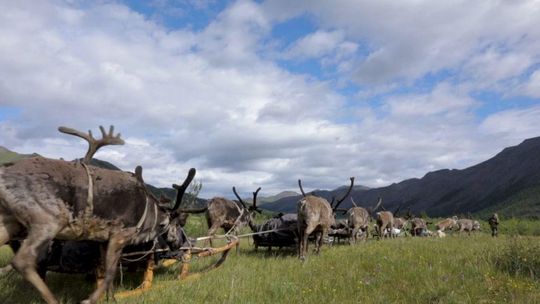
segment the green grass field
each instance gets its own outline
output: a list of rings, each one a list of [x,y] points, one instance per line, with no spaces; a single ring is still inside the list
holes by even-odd
[[[260,250],[255,253],[248,240],[244,240],[239,254],[233,253],[222,267],[183,282],[177,281],[178,266],[157,269],[153,288],[140,296],[119,300],[118,303],[540,303],[540,237],[534,235],[539,222],[528,221],[524,229],[512,228],[520,223],[510,221],[500,224],[509,232],[493,239],[486,233],[480,233],[470,236],[451,235],[446,238],[403,238],[379,241],[372,240],[353,246],[343,244],[324,247],[320,256],[311,254],[303,264],[296,258],[294,250],[275,252]],[[85,280],[84,275],[70,275],[49,273],[48,284],[63,303],[76,303],[86,297],[93,289],[93,282]],[[0,303],[42,303],[35,290],[15,272],[0,278]],[[124,275],[122,285],[117,278],[117,291],[136,287],[140,282],[140,274]],[[0,265],[7,264],[12,255],[8,247],[2,247],[0,251]],[[194,218],[190,223],[190,231],[205,231],[200,218]],[[206,258],[193,264],[194,270],[212,262]],[[521,231],[528,236],[520,236],[512,231]]]

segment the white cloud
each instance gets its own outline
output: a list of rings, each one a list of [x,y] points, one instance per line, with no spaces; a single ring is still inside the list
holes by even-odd
[[[403,95],[395,97],[390,97],[387,104],[392,115],[398,117],[435,116],[437,115],[454,116],[458,118],[466,118],[465,114],[469,112],[476,103],[473,99],[465,95],[460,95],[456,94],[457,89],[445,83],[441,83],[434,88],[431,93],[422,95],[415,94],[411,95]]]
[[[525,84],[524,89],[525,95],[532,96],[530,97],[540,98],[540,70],[535,70],[531,75],[529,79]]]
[[[257,56],[258,39],[268,28],[256,4],[242,0],[225,10],[206,28],[198,33],[185,30],[169,31],[118,4],[93,5],[86,9],[57,3],[34,9],[14,2],[4,8],[3,14],[12,16],[19,12],[26,23],[2,18],[0,29],[3,39],[0,60],[0,99],[3,104],[23,108],[21,116],[3,127],[2,132],[16,129],[16,140],[3,135],[1,143],[22,152],[37,152],[50,157],[74,158],[84,155],[84,144],[70,145],[64,140],[50,140],[65,137],[55,131],[59,124],[83,129],[114,123],[125,138],[144,140],[151,146],[137,144],[132,140],[124,147],[105,148],[98,156],[112,161],[126,171],[141,163],[145,169],[145,180],[166,186],[178,178],[170,168],[180,171],[191,166],[200,166],[200,176],[214,176],[215,183],[208,187],[206,195],[217,193],[229,193],[231,174],[238,174],[237,179],[249,184],[255,176],[268,176],[260,170],[266,169],[274,156],[265,151],[262,146],[283,155],[296,140],[308,147],[313,144],[305,138],[312,136],[316,145],[336,136],[336,127],[324,122],[338,110],[341,98],[330,90],[326,84],[308,80],[303,76],[296,76]],[[70,18],[61,18],[67,11]],[[261,155],[268,160],[257,160]]]
[[[384,8],[378,4],[360,5],[344,2],[339,5],[317,3],[307,8],[299,2],[278,4],[241,1],[232,3],[205,27],[199,30],[169,29],[119,3],[97,3],[82,7],[61,2],[11,2],[4,4],[0,14],[0,103],[21,109],[20,116],[0,122],[0,144],[22,153],[36,152],[49,157],[69,159],[82,156],[87,149],[81,140],[60,135],[55,129],[61,124],[83,130],[113,123],[127,141],[126,146],[105,148],[96,155],[129,171],[143,164],[145,181],[165,187],[183,178],[190,167],[196,167],[204,185],[203,196],[222,195],[231,196],[230,187],[235,185],[244,192],[252,192],[258,185],[263,187],[263,194],[296,188],[296,179],[302,177],[307,188],[333,188],[346,183],[349,176],[357,176],[358,183],[374,186],[422,175],[429,170],[451,167],[462,168],[487,158],[519,136],[524,129],[507,127],[507,136],[501,137],[491,122],[499,117],[517,117],[508,113],[498,113],[485,121],[481,130],[472,112],[478,104],[461,87],[450,81],[417,91],[379,97],[378,101],[346,97],[337,92],[332,81],[318,81],[308,75],[294,74],[265,57],[275,21],[308,8],[320,16],[320,28],[290,47],[290,52],[304,58],[313,56],[345,73],[356,70],[355,79],[368,83],[382,81],[387,88],[400,88],[386,79],[412,78],[468,60],[478,79],[493,75],[493,82],[517,75],[536,59],[531,39],[516,41],[521,53],[480,50],[478,57],[470,56],[472,50],[484,45],[479,37],[509,37],[520,32],[514,24],[498,33],[485,32],[474,19],[479,13],[441,7],[439,13],[435,4],[424,4],[435,16],[421,14],[413,30],[406,21],[419,11],[394,1]],[[358,67],[355,57],[359,46],[365,42],[372,51]],[[452,19],[447,29],[435,21]],[[526,13],[520,28],[525,29],[530,23]],[[522,115],[523,122],[535,119],[535,115]],[[534,73],[530,80],[532,93],[536,82]],[[462,33],[470,22],[472,33]],[[505,63],[494,69],[493,62]],[[474,3],[473,10],[483,6]],[[343,14],[337,21],[331,18]],[[522,134],[533,134],[532,129]]]
[[[318,58],[332,54],[332,56],[345,56],[354,53],[358,47],[356,43],[345,41],[345,34],[341,31],[316,31],[296,41],[289,49],[286,55],[287,57],[303,59]]]
[[[489,135],[497,138],[502,141],[513,143],[517,143],[525,138],[535,137],[539,135],[540,125],[540,106],[536,105],[528,108],[508,110],[493,114],[481,123],[480,130]]]
[[[308,13],[315,17],[320,32],[337,29],[346,36],[342,39],[366,45],[366,53],[363,60],[358,60],[351,76],[359,84],[370,86],[376,85],[387,86],[389,82],[401,82],[407,84],[417,79],[443,71],[450,71],[470,82],[474,80],[479,82],[478,86],[483,87],[492,85],[496,82],[521,75],[540,58],[540,29],[537,25],[540,15],[540,1],[415,1],[359,1],[353,0],[331,1],[297,1],[269,0],[264,3],[264,11],[277,22]],[[471,79],[471,74],[477,77]]]

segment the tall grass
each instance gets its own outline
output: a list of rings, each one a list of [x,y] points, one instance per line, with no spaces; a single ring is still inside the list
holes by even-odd
[[[540,221],[536,220],[523,219],[513,218],[502,221],[499,230],[500,233],[512,235],[521,235],[540,236]]]
[[[536,280],[540,278],[540,244],[537,239],[531,238],[523,238],[513,237],[508,243],[498,254],[494,256],[493,261],[496,267],[502,271],[506,272],[515,276],[520,276],[529,277]]]

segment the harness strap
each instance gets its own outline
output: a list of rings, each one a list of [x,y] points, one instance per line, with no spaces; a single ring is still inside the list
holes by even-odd
[[[93,213],[93,184],[93,180],[91,175],[90,168],[83,162],[81,162],[81,164],[85,170],[86,173],[88,178],[88,186],[87,203],[84,212],[84,218],[87,219],[91,217]]]
[[[245,208],[240,208],[235,202],[235,205],[237,208],[240,214],[236,219],[231,228],[227,231],[225,235],[229,235],[232,231],[234,231],[238,223],[246,210]]]
[[[136,228],[137,232],[141,230],[142,226],[143,225],[145,220],[147,216],[148,210],[148,205],[149,203],[148,196],[146,196],[146,200],[145,207],[143,214],[139,220],[136,226]],[[156,214],[156,222],[157,220],[157,212],[155,212]]]

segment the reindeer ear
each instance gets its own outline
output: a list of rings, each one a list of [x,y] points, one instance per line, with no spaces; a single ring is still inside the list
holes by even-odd
[[[172,200],[168,197],[162,193],[160,193],[159,202],[162,204],[170,204]]]
[[[143,184],[144,184],[144,181],[142,175],[142,170],[143,170],[141,166],[140,165],[135,168],[135,176],[138,181]]]
[[[172,206],[171,205],[172,200],[168,197],[162,193],[160,193],[160,196],[158,200],[158,205],[164,208],[168,209]]]

